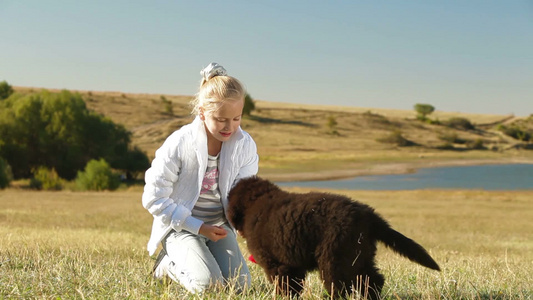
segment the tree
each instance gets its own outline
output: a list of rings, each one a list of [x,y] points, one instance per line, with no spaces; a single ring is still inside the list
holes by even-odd
[[[76,175],[78,170],[82,170],[89,160],[96,158],[104,158],[113,168],[121,169],[125,172],[138,172],[140,168],[149,166],[148,158],[140,151],[131,147],[131,133],[125,129],[123,125],[113,123],[110,119],[88,110],[85,103],[79,94],[73,94],[67,91],[57,93],[43,92],[27,95],[21,95],[15,94],[4,101],[0,101],[0,155],[11,165],[15,178],[30,178],[32,170],[42,166],[56,170],[60,178],[73,179]],[[139,160],[136,164],[125,163],[124,160],[129,158]]]
[[[139,148],[135,147],[127,151],[125,155],[118,157],[113,161],[113,165],[116,169],[125,170],[126,172],[126,179],[131,180],[136,178],[142,172],[146,171],[150,167],[150,162],[147,156]]]
[[[11,168],[4,159],[0,157],[0,189],[3,189],[9,186],[10,182],[12,179],[12,175]]]
[[[250,116],[252,111],[255,109],[255,104],[251,96],[247,93],[245,97],[245,101],[243,111],[243,115],[245,115]]]
[[[83,172],[79,171],[76,178],[76,183],[77,187],[83,190],[95,190],[99,191],[104,190],[115,190],[119,185],[119,179],[117,175],[113,173],[111,168],[107,162],[104,159],[96,160],[93,159],[88,162]]]
[[[403,136],[402,132],[398,130],[391,131],[388,135],[381,138],[378,138],[377,141],[385,143],[394,144],[401,147],[411,146],[415,145],[415,143],[407,139]]]
[[[8,98],[14,91],[11,85],[9,85],[6,81],[2,81],[1,83],[0,81],[0,100],[3,100]]]
[[[32,168],[43,165],[43,148],[40,146],[45,138],[45,132],[40,113],[42,108],[42,103],[39,98],[34,96],[18,97],[14,96],[0,102],[0,137],[1,141],[0,154],[8,163],[11,167],[15,178],[30,177]]]
[[[329,130],[330,133],[333,134],[337,135],[339,134],[336,128],[337,128],[338,123],[335,117],[336,116],[330,115],[327,119],[327,126]]]
[[[173,107],[173,106],[172,102],[165,97],[166,96],[161,95],[160,98],[162,103],[164,107],[165,114],[167,114],[171,116],[174,114]]]
[[[427,118],[426,116],[432,113],[435,109],[432,105],[428,104],[415,104],[414,108],[417,113],[418,113],[417,118],[421,120],[426,120]]]
[[[445,125],[451,128],[463,130],[471,130],[475,129],[475,127],[467,118],[459,117],[454,117],[449,119],[449,120],[444,122]]]
[[[45,167],[38,167],[34,172],[33,177],[30,181],[30,187],[40,190],[61,190],[63,186],[63,180],[58,176],[57,172],[53,169],[49,169]]]
[[[516,124],[512,124],[508,126],[502,124],[497,127],[498,130],[503,132],[506,135],[518,140],[525,141],[532,141],[533,139],[533,131],[529,131],[525,128],[522,128]]]

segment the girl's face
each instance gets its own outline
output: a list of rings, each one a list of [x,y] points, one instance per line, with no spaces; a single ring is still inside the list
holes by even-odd
[[[233,135],[240,125],[244,103],[244,101],[224,101],[216,111],[208,112],[200,111],[200,117],[204,122],[207,134],[209,140],[213,139],[222,142],[229,140],[232,135]]]

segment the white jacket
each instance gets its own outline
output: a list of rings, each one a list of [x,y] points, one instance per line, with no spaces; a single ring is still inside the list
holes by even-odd
[[[197,234],[203,222],[191,216],[191,211],[200,195],[200,191],[207,166],[208,157],[207,146],[207,137],[204,122],[197,116],[194,121],[171,134],[157,151],[151,166],[145,173],[145,185],[142,197],[142,204],[154,217],[151,236],[147,246],[150,255],[154,254],[161,240],[173,229],[179,232],[182,228]],[[225,211],[227,208],[227,197],[230,189],[239,179],[255,175],[258,170],[258,160],[257,147],[251,136],[239,127],[230,139],[222,144],[220,155],[219,174],[219,186],[222,204]]]

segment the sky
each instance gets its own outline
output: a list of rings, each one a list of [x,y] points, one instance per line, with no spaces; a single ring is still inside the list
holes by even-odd
[[[450,0],[442,1],[388,0],[358,1],[354,0],[260,1],[236,0],[219,1],[185,0],[91,0],[0,0],[0,81],[6,80],[10,85],[56,89],[178,95],[195,95],[201,78],[199,71],[213,61],[223,65],[230,74],[243,82],[252,98],[266,101],[412,110],[416,103],[430,104],[438,111],[529,116],[533,111],[533,0]]]

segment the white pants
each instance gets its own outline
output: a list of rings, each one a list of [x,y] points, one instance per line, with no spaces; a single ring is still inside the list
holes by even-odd
[[[221,225],[228,233],[226,237],[216,242],[211,241],[202,235],[196,235],[184,230],[180,232],[171,231],[162,241],[163,247],[169,256],[167,269],[169,277],[183,286],[191,293],[201,293],[211,286],[219,284],[223,285],[234,284],[236,290],[240,291],[250,286],[251,278],[246,262],[239,248],[235,233],[227,224]]]

